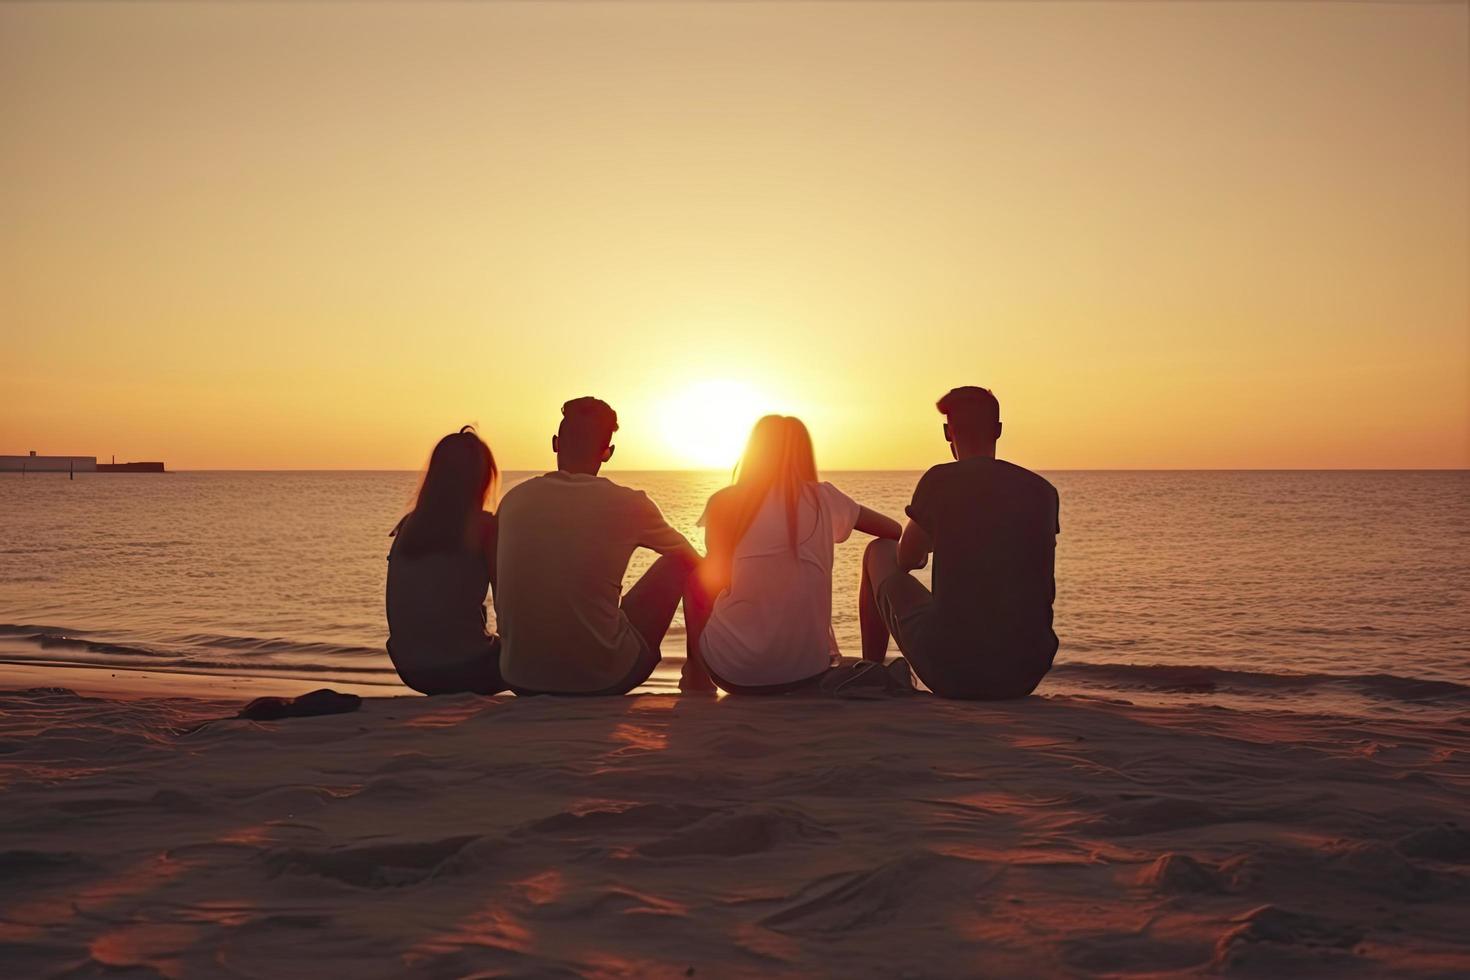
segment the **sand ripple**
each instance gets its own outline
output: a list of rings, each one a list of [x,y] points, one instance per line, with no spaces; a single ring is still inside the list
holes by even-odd
[[[995,706],[946,703],[925,697],[863,704],[790,698],[762,702],[642,696],[605,702],[461,698],[369,700],[357,714],[261,724],[228,719],[238,704],[180,699],[109,701],[53,690],[0,692],[0,958],[6,975],[183,977],[614,976],[1442,976],[1470,974],[1470,801],[1470,733],[1463,726],[1199,707],[1145,707],[1063,696]]]

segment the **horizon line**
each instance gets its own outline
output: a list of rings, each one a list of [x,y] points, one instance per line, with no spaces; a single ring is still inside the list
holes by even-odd
[[[1181,467],[1173,466],[1099,467],[1035,466],[1030,468],[1040,472],[1175,472],[1183,473],[1300,472],[1470,472],[1470,466],[1332,467]],[[187,467],[176,469],[166,469],[164,473],[421,473],[423,468],[369,467],[263,467],[257,468],[227,467]],[[604,469],[601,474],[674,473],[709,474],[726,474],[727,468],[650,467],[646,468]],[[843,467],[821,468],[822,473],[920,473],[950,460],[943,460],[928,467]],[[548,473],[554,471],[542,468],[503,468],[501,474]],[[43,476],[54,471],[35,471],[24,474],[28,476]],[[140,475],[101,473],[97,475]]]

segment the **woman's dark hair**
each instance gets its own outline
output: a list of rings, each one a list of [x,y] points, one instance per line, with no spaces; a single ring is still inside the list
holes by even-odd
[[[465,550],[470,546],[475,520],[498,491],[499,471],[489,446],[467,425],[458,432],[445,436],[436,444],[420,486],[414,506],[399,532],[398,551],[409,556]]]

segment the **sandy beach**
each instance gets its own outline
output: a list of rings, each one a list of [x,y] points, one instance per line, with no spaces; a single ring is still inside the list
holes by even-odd
[[[537,976],[1161,976],[1198,974],[1464,976],[1470,969],[1470,831],[1459,825],[1470,801],[1470,718],[1443,723],[1239,711],[1188,703],[1156,708],[1082,697],[1037,697],[1010,704],[949,703],[924,695],[875,701],[634,696],[615,700],[377,697],[351,715],[272,722],[235,721],[236,692],[150,686],[135,677],[80,676],[73,689],[27,687],[25,668],[6,668],[1,698],[0,955],[10,976],[242,977]]]

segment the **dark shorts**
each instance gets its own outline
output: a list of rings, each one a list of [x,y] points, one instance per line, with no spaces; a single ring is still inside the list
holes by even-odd
[[[987,650],[983,641],[973,628],[958,628],[943,619],[932,592],[911,574],[896,571],[879,584],[875,591],[879,611],[894,640],[916,674],[934,694],[947,698],[973,700],[1003,700],[1023,697],[1032,693],[1050,666],[1050,653],[1044,658],[1045,666],[1037,664],[1041,658],[1017,656],[1013,653]]]
[[[507,691],[508,687],[501,677],[499,666],[500,652],[499,637],[488,636],[484,652],[470,660],[440,667],[405,669],[395,666],[403,683],[412,689],[426,695],[469,693],[491,695]]]
[[[646,682],[661,661],[661,653],[651,649],[645,639],[642,644],[638,656],[628,673],[618,682],[606,688],[592,691],[570,692],[553,692],[524,689],[513,685],[509,688],[519,696],[535,696],[542,695],[576,697],[619,696],[627,694]]]

